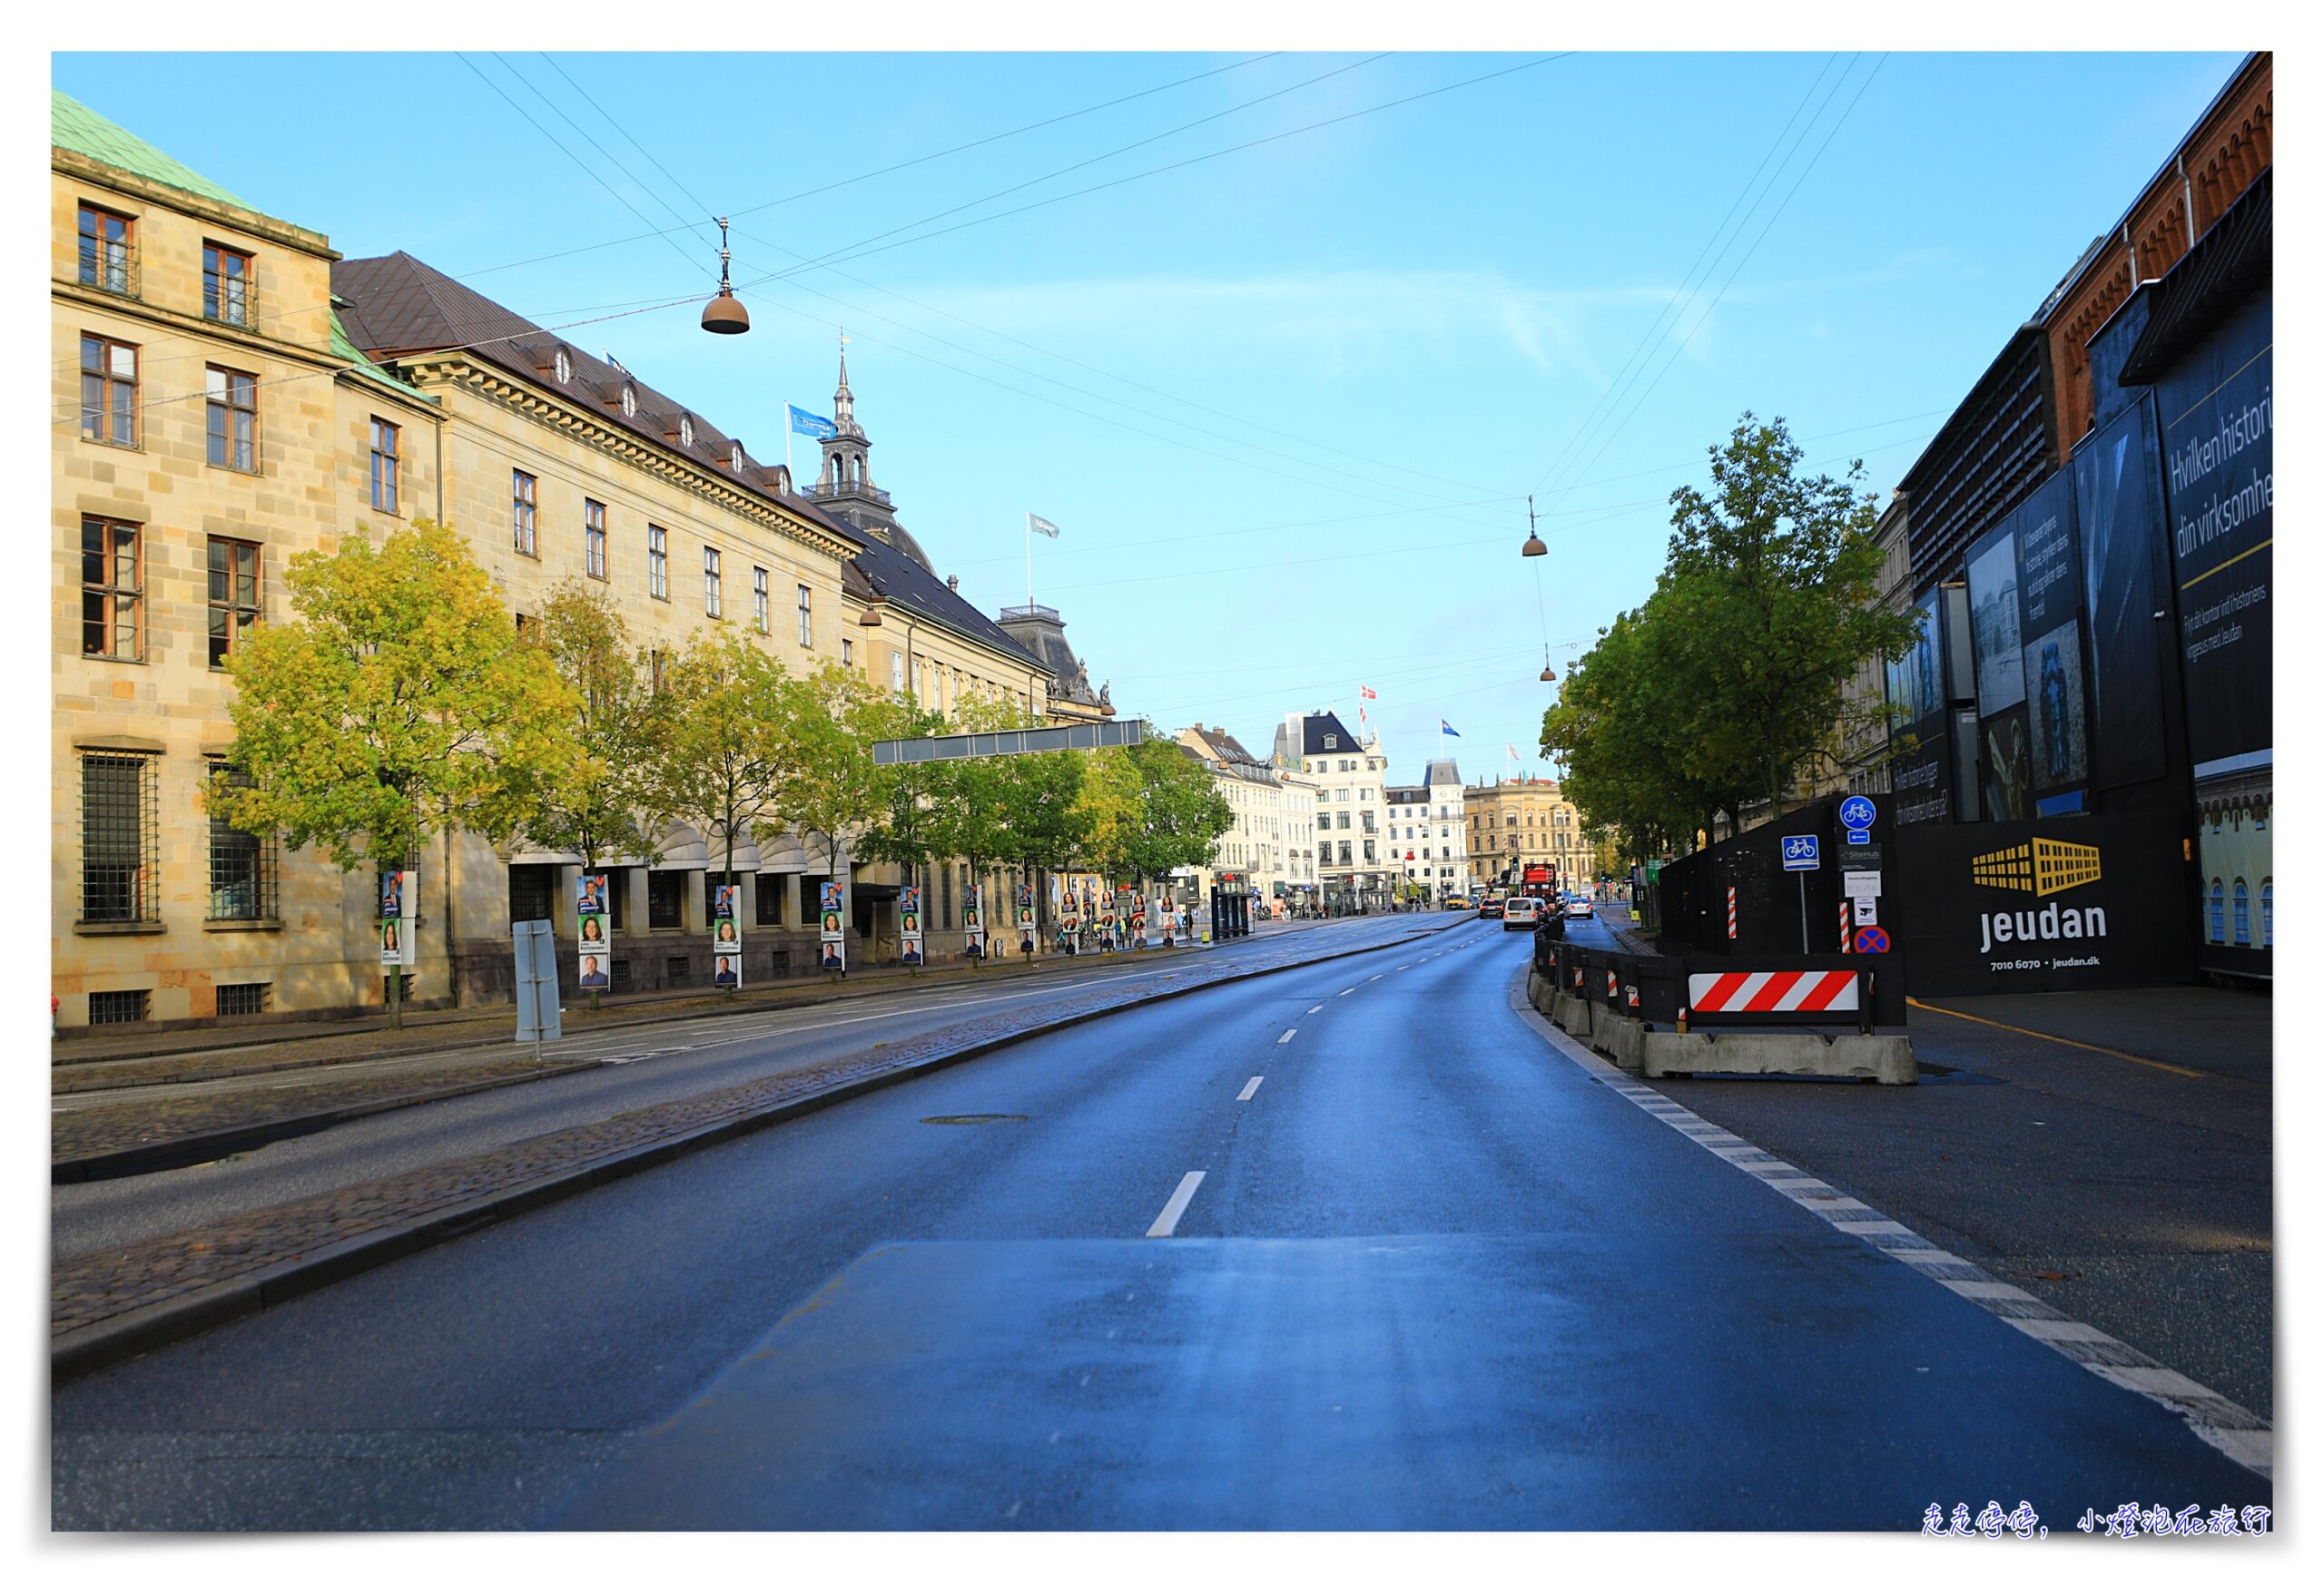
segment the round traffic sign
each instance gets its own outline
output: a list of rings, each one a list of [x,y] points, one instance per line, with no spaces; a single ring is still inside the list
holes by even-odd
[[[1868,798],[1857,794],[1844,801],[1838,811],[1840,823],[1851,830],[1867,830],[1876,820],[1876,807]]]
[[[1890,939],[1884,928],[1875,925],[1866,925],[1856,930],[1854,938],[1854,950],[1858,953],[1881,954],[1890,951]]]

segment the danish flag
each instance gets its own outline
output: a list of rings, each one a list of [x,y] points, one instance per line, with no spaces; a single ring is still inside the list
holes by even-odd
[[[1374,690],[1368,686],[1359,684],[1359,696],[1365,700],[1376,701],[1378,695]]]

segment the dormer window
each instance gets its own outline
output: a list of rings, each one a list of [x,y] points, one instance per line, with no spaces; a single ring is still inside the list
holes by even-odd
[[[569,383],[572,373],[571,360],[566,349],[559,348],[554,354],[553,366],[555,377],[560,384]]]
[[[739,474],[743,469],[744,462],[743,447],[738,441],[730,446],[730,468]]]
[[[1327,749],[1336,749],[1338,744],[1336,735],[1328,733],[1324,737],[1324,746]]]
[[[694,439],[694,431],[690,417],[681,415],[679,425],[679,437],[681,445],[691,446]]]
[[[625,417],[635,418],[638,409],[635,384],[625,382],[620,392],[620,408]]]

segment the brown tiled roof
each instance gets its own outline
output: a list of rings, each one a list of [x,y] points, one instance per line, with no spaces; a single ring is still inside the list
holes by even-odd
[[[753,463],[746,449],[740,472],[728,465],[734,440],[713,423],[621,369],[578,348],[406,252],[399,251],[381,258],[343,260],[332,267],[332,285],[349,336],[364,352],[379,360],[458,349],[551,391],[559,389],[554,370],[556,351],[565,349],[573,376],[562,389],[608,423],[725,476],[750,490],[796,512],[805,502],[783,487],[783,469]],[[818,512],[815,519],[854,544],[866,536]],[[635,389],[636,413],[624,414],[619,398],[625,384]],[[692,420],[692,443],[679,438],[681,417]]]

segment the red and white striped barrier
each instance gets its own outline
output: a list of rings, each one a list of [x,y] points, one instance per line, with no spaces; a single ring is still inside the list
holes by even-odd
[[[1852,969],[1820,969],[1782,972],[1693,974],[1688,979],[1689,1004],[1699,1013],[1745,1013],[1842,1010],[1857,1009],[1857,974]]]
[[[1852,924],[1852,902],[1844,899],[1838,905],[1840,951],[1844,954],[1850,954],[1853,932]]]
[[[1727,891],[1727,938],[1731,940],[1738,939],[1738,909],[1736,887],[1728,887]]]

